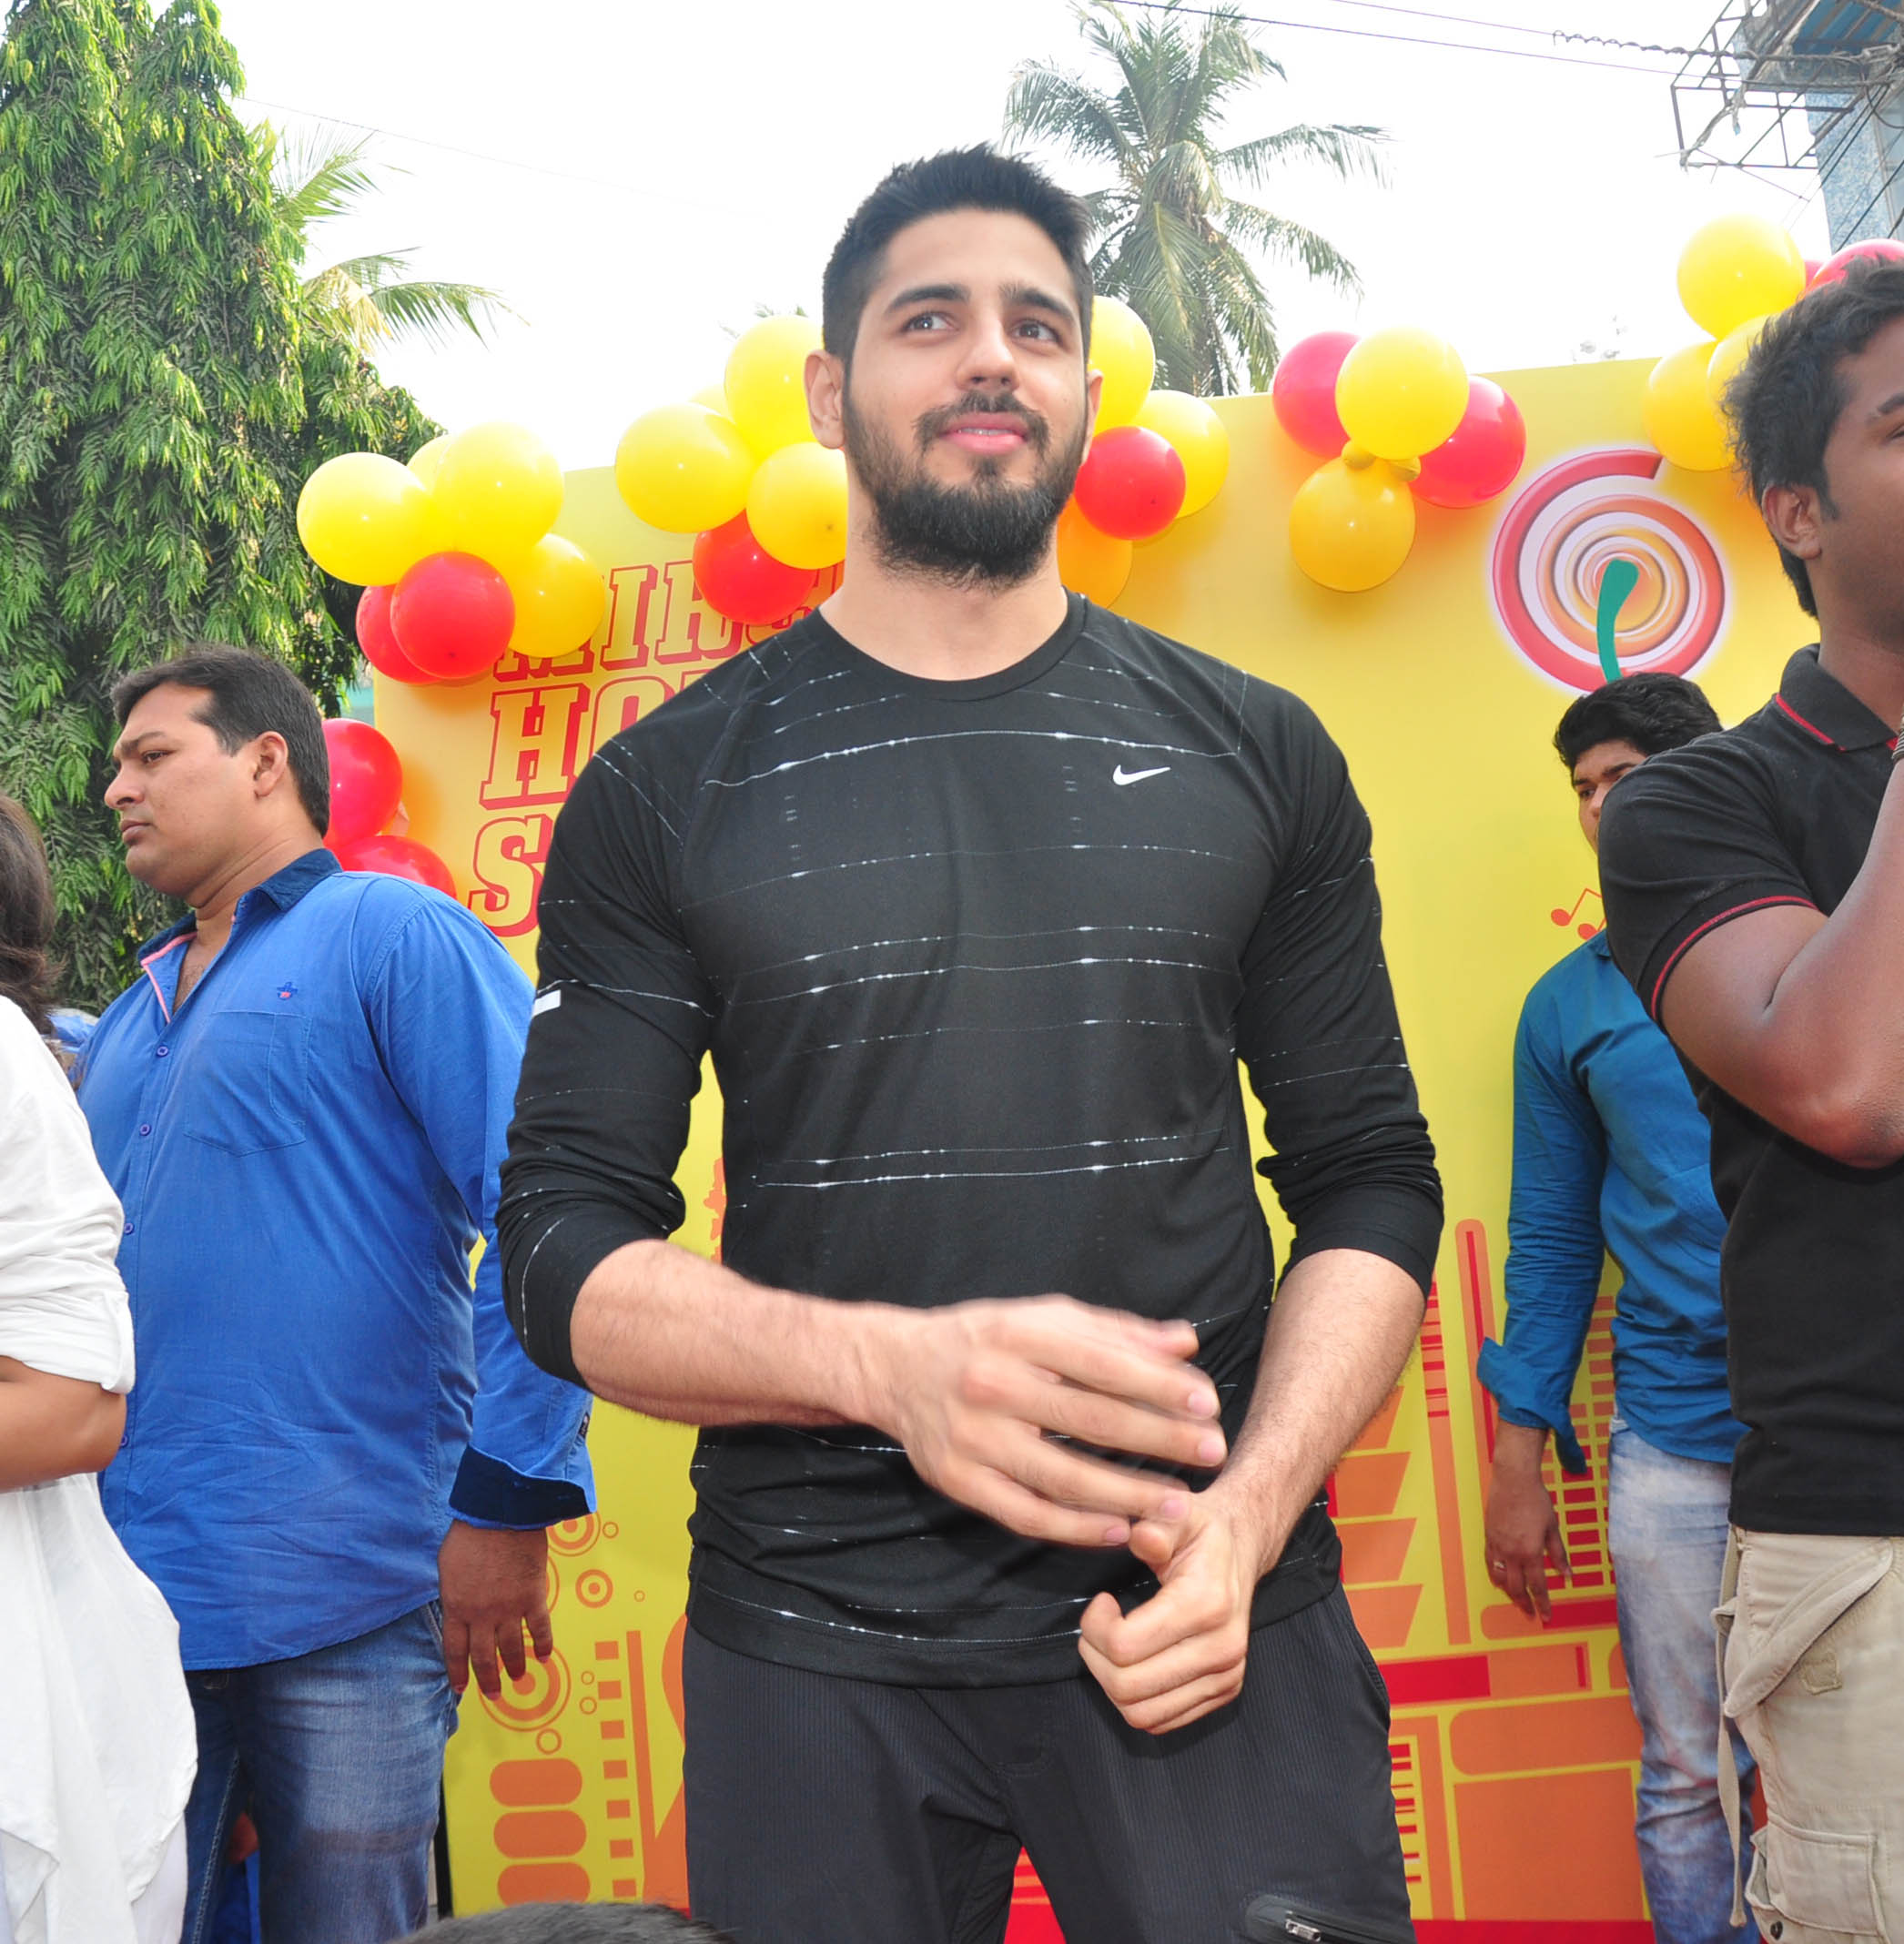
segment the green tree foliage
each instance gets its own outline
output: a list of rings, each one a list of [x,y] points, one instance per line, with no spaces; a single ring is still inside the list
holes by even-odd
[[[286,660],[331,712],[357,659],[349,621],[356,592],[323,577],[301,552],[293,521],[298,490],[322,460],[350,449],[408,454],[436,430],[405,393],[382,386],[352,341],[300,288],[301,233],[279,208],[269,179],[270,140],[247,128],[230,106],[243,78],[211,0],[177,0],[155,21],[148,0],[18,0],[0,42],[0,781],[40,822],[54,866],[69,997],[96,1007],[127,983],[133,947],[163,913],[125,874],[114,820],[100,805],[113,727],[106,696],[116,676],[199,638],[249,643]]]
[[[1235,99],[1285,71],[1256,45],[1241,13],[1225,7],[1180,18],[1172,5],[1132,20],[1108,0],[1085,0],[1075,11],[1097,68],[1114,70],[1116,85],[1108,89],[1046,63],[1026,63],[1016,72],[1004,118],[1008,139],[1054,145],[1109,173],[1111,181],[1084,197],[1095,221],[1092,270],[1098,289],[1123,299],[1144,319],[1156,342],[1159,384],[1207,396],[1267,387],[1279,354],[1273,305],[1255,263],[1276,258],[1352,294],[1361,288],[1353,266],[1320,233],[1235,194],[1265,187],[1291,163],[1320,164],[1340,176],[1382,179],[1378,128],[1356,125],[1301,125],[1225,147],[1223,125]]]
[[[411,278],[408,250],[371,252],[336,261],[304,274],[301,287],[304,302],[329,314],[330,321],[366,358],[399,338],[419,338],[440,344],[462,332],[482,339],[485,324],[497,312],[512,315],[495,291],[471,283]],[[375,186],[371,164],[367,160],[368,141],[320,135],[299,140],[277,137],[271,173],[280,215],[298,231],[308,252],[311,233],[326,223],[351,214]]]

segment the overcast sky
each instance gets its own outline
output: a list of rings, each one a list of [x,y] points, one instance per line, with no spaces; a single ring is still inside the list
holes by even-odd
[[[997,136],[1011,71],[1028,58],[1080,66],[1084,51],[1066,0],[224,0],[223,20],[248,71],[244,112],[299,134],[325,121],[378,128],[372,154],[390,170],[360,218],[319,235],[319,261],[380,247],[415,246],[420,272],[493,286],[519,315],[481,345],[390,349],[380,367],[451,428],[486,418],[516,419],[542,431],[568,467],[606,463],[632,416],[717,380],[732,337],[760,304],[816,310],[819,270],[846,213],[890,165],[943,147]],[[1648,356],[1696,337],[1673,292],[1678,247],[1702,219],[1729,208],[1758,208],[1791,228],[1808,256],[1828,247],[1814,181],[1681,170],[1676,157],[1668,56],[1554,42],[1556,28],[1669,44],[1697,39],[1719,0],[1263,0],[1248,10],[1331,29],[1263,26],[1260,37],[1290,76],[1238,102],[1228,133],[1238,141],[1301,120],[1373,124],[1387,130],[1391,186],[1343,185],[1313,169],[1292,169],[1260,199],[1326,234],[1356,263],[1366,287],[1359,306],[1282,267],[1271,272],[1284,344],[1312,329],[1416,321],[1449,335],[1474,370],[1567,361],[1584,339]],[[1644,73],[1425,46],[1380,35],[1463,41],[1642,66]],[[1076,165],[1052,158],[1061,178],[1091,187]]]

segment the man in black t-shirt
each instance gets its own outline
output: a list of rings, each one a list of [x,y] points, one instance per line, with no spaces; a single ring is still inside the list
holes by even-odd
[[[1440,1192],[1382,964],[1368,825],[1337,749],[1300,701],[1064,592],[1052,542],[1096,410],[1082,208],[1027,165],[979,148],[896,170],[849,222],[825,278],[825,347],[806,370],[815,434],[846,453],[851,501],[845,582],[822,611],[706,676],[599,752],[558,820],[541,904],[541,985],[498,1217],[513,1318],[536,1360],[623,1404],[701,1425],[685,1666],[688,1870],[697,1915],[760,1944],[871,1944],[1002,1937],[1021,1842],[1078,1944],[1188,1944],[1240,1936],[1251,1898],[1269,1891],[1405,1938],[1410,1911],[1389,1786],[1386,1696],[1346,1608],[1322,1480],[1394,1382],[1418,1328],[1441,1226]],[[704,1053],[723,1089],[727,1205],[721,1266],[668,1244],[684,1208],[673,1181]],[[1297,1233],[1280,1293],[1251,1169],[1239,1058],[1263,1109],[1274,1184]]]
[[[1746,1894],[1765,1934],[1788,1944],[1827,1934],[1889,1935],[1904,1915],[1904,796],[1892,757],[1904,693],[1904,265],[1860,266],[1769,324],[1727,400],[1738,456],[1819,643],[1793,655],[1774,700],[1737,728],[1653,760],[1615,788],[1602,819],[1601,876],[1615,956],[1686,1062],[1712,1126],[1713,1185],[1728,1226],[1721,1263],[1733,1409],[1747,1428],[1734,1462],[1728,1566],[1719,1610],[1725,1705],[1761,1766],[1767,1810]]]

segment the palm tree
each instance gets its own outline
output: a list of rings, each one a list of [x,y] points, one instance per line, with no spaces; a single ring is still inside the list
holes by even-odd
[[[1281,259],[1352,296],[1362,289],[1355,268],[1317,231],[1232,194],[1232,186],[1257,190],[1291,162],[1322,162],[1341,177],[1384,181],[1378,127],[1346,125],[1299,125],[1231,146],[1220,145],[1230,98],[1268,78],[1287,79],[1282,67],[1256,46],[1240,13],[1221,5],[1190,24],[1177,15],[1175,0],[1132,21],[1109,0],[1083,0],[1075,9],[1088,47],[1121,77],[1113,93],[1046,62],[1023,63],[1015,73],[1004,118],[1007,141],[1049,142],[1110,170],[1114,180],[1083,197],[1094,219],[1093,276],[1097,289],[1123,299],[1144,319],[1156,343],[1159,383],[1205,396],[1267,387],[1279,355],[1273,307],[1252,258]]]
[[[389,250],[342,259],[303,277],[303,296],[368,359],[395,339],[415,337],[441,344],[463,329],[481,339],[496,311],[513,316],[496,292],[473,284],[410,278],[409,253]],[[368,138],[349,141],[328,132],[289,141],[273,130],[272,181],[280,216],[298,232],[307,258],[312,233],[325,222],[349,214],[375,186],[372,167],[366,158]]]

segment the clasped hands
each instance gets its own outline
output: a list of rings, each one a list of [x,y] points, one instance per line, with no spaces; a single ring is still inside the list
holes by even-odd
[[[1160,1322],[1056,1296],[972,1302],[908,1314],[876,1377],[876,1421],[899,1438],[919,1476],[949,1497],[1025,1537],[1076,1546],[1126,1546],[1159,1576],[1160,1592],[1126,1616],[1109,1593],[1098,1594],[1082,1615],[1080,1650],[1087,1666],[1131,1726],[1158,1735],[1183,1726],[1232,1700],[1242,1687],[1252,1593],[1275,1554],[1220,1478],[1200,1492],[1168,1475],[1121,1466],[1072,1447],[1080,1444],[1213,1470],[1228,1456],[1214,1385],[1192,1362],[1197,1333],[1188,1321]]]

